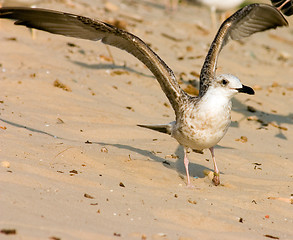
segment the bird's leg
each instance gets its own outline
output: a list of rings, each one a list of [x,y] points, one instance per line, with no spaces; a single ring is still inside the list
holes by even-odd
[[[210,9],[210,12],[212,24],[212,29],[215,30],[217,29],[217,22],[216,9],[213,5]]]
[[[186,172],[187,180],[187,187],[192,187],[192,185],[190,183],[189,171],[188,169],[189,161],[187,157],[188,149],[189,148],[184,148],[184,164]]]
[[[285,1],[282,5],[277,8],[280,12],[281,10],[285,4],[289,2],[291,0],[286,0],[288,1]]]
[[[211,153],[214,167],[214,176],[212,180],[214,182],[215,186],[218,186],[220,184],[219,171],[217,167],[214,153],[214,148],[213,147],[209,148],[209,149]]]
[[[108,45],[106,45],[106,48],[108,52],[110,58],[113,65],[115,65],[115,63],[114,58]]]

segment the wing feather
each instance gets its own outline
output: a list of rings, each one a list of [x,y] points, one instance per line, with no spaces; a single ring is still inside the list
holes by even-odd
[[[43,9],[33,8],[0,8],[0,18],[14,19],[16,25],[23,25],[27,27],[41,30],[56,34],[95,41],[101,40],[104,43],[124,50],[131,54],[145,64],[155,76],[170,102],[174,110],[176,115],[183,102],[183,98],[186,96],[184,92],[180,87],[173,72],[159,56],[149,48],[147,44],[133,34],[101,21],[78,15]]]
[[[215,78],[217,62],[219,54],[224,46],[228,43],[229,39],[235,40],[239,40],[243,38],[248,37],[253,34],[259,32],[274,28],[281,26],[288,26],[288,23],[281,13],[274,7],[266,4],[251,4],[239,10],[223,22],[216,35],[212,43],[202,68],[200,76],[200,96],[204,95],[210,85]]]

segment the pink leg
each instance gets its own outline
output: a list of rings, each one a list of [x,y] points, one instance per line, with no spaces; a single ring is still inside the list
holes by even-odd
[[[282,7],[291,0],[286,0],[288,1],[285,1],[282,5],[277,8],[280,12],[282,8]]]
[[[214,167],[214,176],[212,181],[214,182],[215,186],[218,186],[220,184],[219,171],[217,167],[214,153],[214,148],[213,147],[209,148],[209,149],[211,153]]]
[[[184,148],[184,163],[186,172],[187,180],[187,187],[191,187],[192,185],[190,183],[189,171],[188,169],[189,161],[187,157],[187,153],[188,149],[186,148]]]

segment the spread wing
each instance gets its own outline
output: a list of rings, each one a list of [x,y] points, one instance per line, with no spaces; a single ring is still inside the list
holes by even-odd
[[[134,35],[104,22],[81,16],[67,13],[35,8],[0,8],[0,18],[4,18],[16,20],[15,24],[46,31],[54,34],[58,34],[66,36],[96,41],[100,40],[104,43],[127,51],[147,66],[157,79],[162,89],[165,93],[175,111],[176,116],[185,95],[185,94],[177,82],[174,74],[172,71],[159,56],[148,47],[141,39]]]
[[[274,7],[269,5],[263,4],[251,4],[239,10],[223,22],[214,39],[211,45],[202,68],[200,76],[200,96],[204,95],[211,83],[215,78],[216,67],[219,54],[223,47],[226,45],[230,38],[234,40],[239,40],[245,37],[247,37],[255,33],[263,31],[280,26],[287,26],[288,23],[281,13]]]

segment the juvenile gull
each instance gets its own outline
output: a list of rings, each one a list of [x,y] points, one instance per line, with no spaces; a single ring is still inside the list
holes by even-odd
[[[173,72],[157,54],[150,49],[150,47],[139,38],[132,34],[103,22],[82,16],[61,12],[42,9],[18,8],[0,8],[0,18],[14,19],[16,25],[22,25],[57,34],[96,41],[100,40],[104,43],[125,50],[137,58],[149,68],[156,78],[171,104],[175,112],[175,121],[164,125],[138,125],[169,134],[177,140],[184,148],[184,162],[187,178],[187,185],[190,186],[187,154],[189,149],[200,151],[207,148],[211,151],[214,167],[214,174],[213,181],[215,185],[219,185],[220,181],[219,176],[219,171],[216,164],[214,152],[214,147],[222,138],[225,134],[231,122],[231,99],[236,93],[241,92],[249,94],[254,94],[253,89],[242,84],[238,78],[229,74],[216,75],[216,69],[218,56],[221,50],[230,38],[236,40],[249,36],[254,33],[263,31],[280,26],[287,26],[288,24],[282,14],[275,8],[271,6],[263,4],[251,4],[239,10],[226,20],[222,24],[212,43],[203,65],[200,76],[200,89],[198,97],[189,96],[179,85]]]

